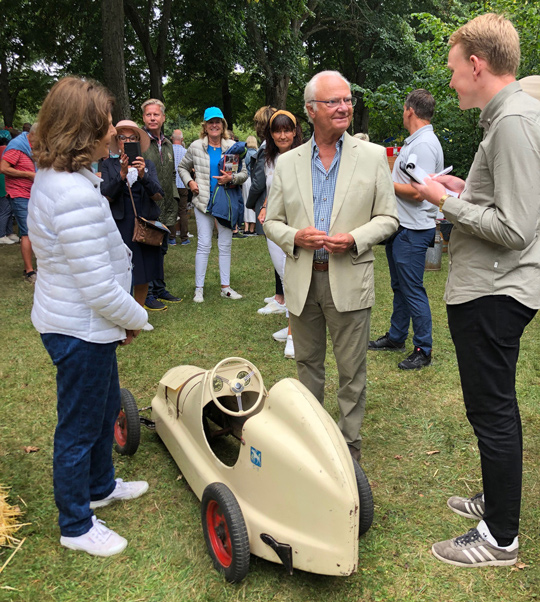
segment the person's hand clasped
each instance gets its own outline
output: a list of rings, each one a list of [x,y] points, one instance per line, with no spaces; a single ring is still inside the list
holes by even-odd
[[[126,338],[119,343],[120,346],[125,346],[130,344],[133,340],[135,338],[139,335],[140,331],[141,330],[126,330]]]
[[[233,177],[233,175],[231,172],[227,172],[223,170],[220,170],[222,175],[220,176],[213,176],[214,179],[216,179],[218,184],[221,185],[225,185],[231,182]]]
[[[354,239],[351,234],[347,233],[339,233],[332,236],[327,236],[324,245],[324,249],[332,254],[336,253],[344,253],[350,249],[354,244]]]
[[[322,249],[328,237],[324,231],[318,231],[313,225],[297,231],[295,235],[294,242],[295,246],[312,250]]]

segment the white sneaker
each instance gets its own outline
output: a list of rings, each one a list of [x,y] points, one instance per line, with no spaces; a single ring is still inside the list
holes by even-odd
[[[93,509],[106,506],[113,502],[113,501],[134,499],[139,497],[147,491],[149,486],[146,481],[139,481],[125,482],[121,479],[116,479],[116,487],[107,497],[100,500],[90,501],[90,508]]]
[[[12,234],[7,235],[8,238],[16,243],[18,243],[20,242],[20,238],[14,233],[10,233]]]
[[[188,232],[187,234],[188,238],[193,238],[194,236],[194,235]]]
[[[257,313],[262,315],[279,314],[286,313],[287,309],[286,304],[281,304],[274,300],[273,300],[264,307],[257,310]]]
[[[69,537],[61,536],[60,540],[60,544],[65,547],[74,550],[83,551],[95,556],[100,556],[105,557],[114,555],[123,551],[127,545],[128,541],[112,530],[106,527],[104,521],[98,519],[92,515],[93,526],[88,532],[80,536],[74,537]]]
[[[196,288],[195,290],[195,294],[193,300],[193,301],[197,303],[201,303],[204,302],[203,292],[203,288]]]
[[[267,304],[275,300],[275,296],[272,296],[264,298],[264,302]]]
[[[286,327],[282,329],[278,331],[277,331],[272,335],[273,339],[279,342],[285,342],[287,341],[288,331],[288,327]]]
[[[144,331],[153,331],[154,329],[153,325],[152,325],[149,323],[148,323],[144,325],[142,329]]]
[[[222,288],[221,291],[221,297],[237,300],[242,298],[242,295],[239,294],[235,291],[229,286],[230,287]]]
[[[7,236],[5,236],[0,238],[0,244],[9,245],[15,244],[16,242],[17,241],[13,240]]]
[[[286,344],[285,348],[284,353],[285,358],[291,359],[295,359],[294,347],[292,335],[287,335]]]

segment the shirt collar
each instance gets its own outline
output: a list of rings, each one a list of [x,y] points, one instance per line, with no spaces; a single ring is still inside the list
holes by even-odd
[[[145,127],[144,126],[144,131],[146,131],[150,138],[157,141],[158,142],[162,142],[164,138],[164,134],[161,132],[160,131],[160,136],[159,138],[155,136]]]
[[[503,105],[512,94],[521,91],[521,86],[518,81],[514,81],[503,88],[489,101],[480,114],[480,126],[487,130],[490,126],[492,122],[499,114]]]
[[[90,182],[94,188],[98,188],[100,184],[103,180],[100,178],[90,170],[86,168],[81,168],[79,171],[80,175],[81,175],[90,181]]]
[[[405,145],[409,144],[418,137],[424,132],[431,131],[433,131],[433,127],[430,123],[420,128],[408,137],[405,139],[404,144]]]
[[[315,137],[313,134],[311,141],[311,148],[312,158],[313,158],[319,155],[319,148],[315,141]],[[343,133],[337,141],[335,146],[337,151],[339,152],[340,151],[343,144],[344,137],[345,133]]]

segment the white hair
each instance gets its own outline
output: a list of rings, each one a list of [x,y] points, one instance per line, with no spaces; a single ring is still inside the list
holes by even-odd
[[[315,74],[307,84],[304,91],[304,110],[310,123],[313,123],[311,118],[307,110],[307,105],[310,104],[313,108],[314,112],[318,110],[317,103],[314,102],[317,92],[317,82],[321,77],[330,76],[338,77],[346,83],[350,91],[350,82],[338,71],[327,70]]]

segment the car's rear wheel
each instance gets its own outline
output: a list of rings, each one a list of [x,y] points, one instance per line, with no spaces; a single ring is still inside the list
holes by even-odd
[[[374,506],[371,488],[368,480],[363,470],[357,461],[353,458],[353,463],[357,485],[360,505],[359,528],[359,536],[361,536],[367,532],[372,525],[374,514]]]
[[[246,525],[239,505],[234,495],[224,483],[212,483],[205,488],[202,498],[201,514],[203,530],[207,546],[215,568],[224,574],[225,578],[232,583],[240,582],[246,575],[249,569],[250,556],[249,541]]]
[[[140,419],[138,409],[134,398],[131,392],[126,389],[121,389],[121,408],[114,427],[115,449],[120,455],[133,455],[137,451],[140,441]]]

